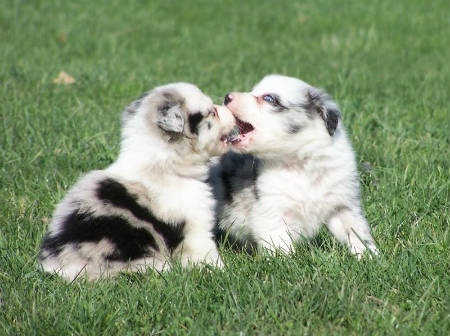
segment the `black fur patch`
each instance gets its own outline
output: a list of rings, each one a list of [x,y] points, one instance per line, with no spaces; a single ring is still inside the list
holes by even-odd
[[[221,202],[231,203],[233,200],[233,195],[248,187],[255,186],[258,174],[259,160],[255,157],[249,154],[244,155],[231,152],[227,152],[220,160],[219,164],[211,169],[208,182],[212,185],[214,196]],[[255,187],[255,197],[258,197]]]
[[[185,224],[184,222],[173,224],[166,223],[156,218],[150,210],[138,204],[136,196],[129,193],[127,189],[120,183],[110,178],[100,182],[97,192],[97,196],[103,201],[108,202],[117,207],[128,210],[137,218],[150,223],[157,232],[162,235],[169,250],[174,250],[181,242],[184,238],[183,231]]]
[[[338,124],[339,118],[339,111],[337,111],[333,109],[327,109],[326,113],[326,117],[325,124],[326,122],[326,127],[330,136],[333,136],[336,130]]]
[[[309,90],[306,94],[306,102],[300,105],[307,113],[308,117],[313,118],[319,113],[320,114],[322,113],[323,107],[323,102],[321,96],[323,91],[316,89],[313,90]]]
[[[326,92],[320,89],[312,88],[307,92],[306,97],[306,103],[301,106],[307,111],[308,115],[312,118],[318,113],[325,123],[326,128],[331,137],[333,136],[336,130],[340,116],[340,111],[335,107],[337,106]]]
[[[199,112],[189,115],[188,119],[189,127],[191,133],[194,134],[198,135],[198,128],[199,124],[202,120],[204,118],[202,114]]]
[[[112,254],[105,256],[106,260],[125,261],[140,258],[153,254],[152,250],[158,250],[158,247],[153,236],[146,230],[142,228],[136,228],[130,225],[126,219],[118,216],[95,216],[91,214],[74,212],[65,218],[61,231],[54,236],[47,235],[43,242],[42,249],[56,256],[66,244],[71,243],[96,242],[106,238],[114,244],[116,249]]]
[[[246,188],[252,188],[256,199],[259,198],[256,182],[259,174],[260,161],[255,157],[249,154],[244,155],[231,152],[227,152],[221,159],[218,165],[211,168],[209,175],[208,183],[211,185],[216,202],[216,219],[219,218],[225,204],[230,204],[233,200],[234,196]],[[239,250],[247,250],[247,252],[254,249],[255,243],[252,239],[248,238],[244,240],[240,240],[229,233],[218,227],[217,223],[213,231],[217,242],[229,244]]]

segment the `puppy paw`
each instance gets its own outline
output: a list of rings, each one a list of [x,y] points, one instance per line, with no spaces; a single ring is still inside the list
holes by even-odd
[[[186,245],[182,250],[178,251],[178,254],[180,258],[181,263],[183,267],[187,267],[195,265],[210,265],[216,267],[223,268],[223,263],[214,242],[209,248],[202,247],[204,248],[189,248],[188,249]]]
[[[224,264],[219,254],[217,252],[217,255],[213,257],[208,256],[203,262],[203,264],[211,265],[218,268],[222,269],[224,266]]]
[[[259,247],[262,251],[267,252],[274,254],[280,253],[288,255],[294,251],[293,242],[291,238],[288,234],[283,235],[279,235],[271,237],[266,239],[262,239],[259,243]]]
[[[372,243],[368,243],[367,246],[363,245],[363,247],[357,246],[352,246],[350,250],[352,254],[356,256],[359,261],[364,256],[370,259],[379,255],[380,253],[376,246]]]
[[[196,255],[182,256],[181,261],[182,266],[187,268],[195,266],[209,265],[214,267],[223,268],[224,265],[222,260],[220,256],[218,254],[216,255]]]

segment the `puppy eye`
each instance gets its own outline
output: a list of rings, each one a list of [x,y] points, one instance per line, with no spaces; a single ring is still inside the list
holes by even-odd
[[[274,96],[270,95],[265,95],[261,98],[265,101],[273,105],[276,104],[276,100]]]

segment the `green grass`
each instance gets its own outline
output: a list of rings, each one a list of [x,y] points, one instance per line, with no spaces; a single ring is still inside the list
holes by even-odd
[[[141,334],[320,335],[351,334],[449,335],[449,266],[449,3],[443,0],[317,1],[203,1],[26,1],[0,0],[0,335],[112,335]],[[312,243],[299,246],[294,256],[244,256],[224,249],[225,270],[176,270],[162,276],[154,273],[123,275],[109,281],[64,283],[60,278],[42,273],[36,263],[39,246],[54,207],[80,175],[92,169],[105,167],[115,159],[119,148],[119,117],[124,106],[150,87],[174,81],[194,82],[217,102],[230,90],[247,90],[266,73],[280,73],[297,77],[329,91],[342,107],[344,120],[357,152],[359,165],[368,161],[373,169],[361,172],[364,208],[383,256],[374,260],[356,261],[324,231]],[[66,87],[51,82],[61,70],[70,74],[78,81]]]

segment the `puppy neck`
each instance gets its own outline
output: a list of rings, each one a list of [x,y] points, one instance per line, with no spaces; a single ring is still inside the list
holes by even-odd
[[[108,169],[108,170],[125,178],[132,180],[140,181],[157,179],[163,175],[173,175],[198,179],[203,179],[207,174],[207,158],[195,153],[189,151],[185,151],[164,141],[164,139],[156,138],[139,139],[137,135],[123,140],[120,153],[118,158]]]
[[[271,151],[267,153],[262,153],[262,156],[257,155],[266,167],[293,167],[303,168],[316,165],[325,159],[330,160],[338,159],[347,152],[345,149],[348,144],[348,140],[344,130],[339,126],[335,133],[331,138],[328,134],[324,134],[318,138],[317,133],[312,132],[308,133],[303,133],[301,137],[294,138],[292,142],[292,146],[283,142],[283,146],[277,151]]]

